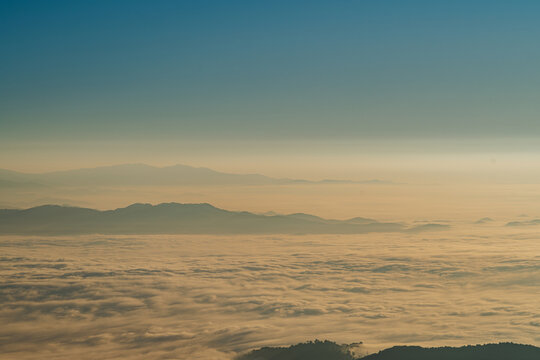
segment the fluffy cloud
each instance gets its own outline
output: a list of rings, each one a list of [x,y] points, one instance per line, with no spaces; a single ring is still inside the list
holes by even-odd
[[[0,237],[0,322],[7,325],[0,328],[0,349],[5,359],[72,359],[116,358],[129,359],[164,358],[227,359],[259,346],[284,345],[315,338],[330,339],[343,343],[361,341],[373,350],[399,343],[430,345],[453,345],[498,341],[511,341],[539,344],[537,296],[540,284],[540,243],[534,230],[508,228],[495,237],[488,227],[430,233],[298,236],[137,236],[125,237],[95,236],[54,238],[22,237]]]

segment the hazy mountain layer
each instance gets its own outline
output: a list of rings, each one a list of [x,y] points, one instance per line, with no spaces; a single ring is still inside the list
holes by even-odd
[[[165,186],[188,185],[271,185],[305,183],[384,183],[379,180],[370,180],[357,182],[348,180],[342,180],[328,179],[320,181],[312,181],[300,179],[274,178],[258,174],[239,174],[225,173],[202,167],[195,167],[184,165],[177,165],[165,167],[157,167],[141,164],[125,164],[112,166],[79,169],[33,174],[22,173],[0,169],[0,186],[41,186],[45,185],[54,186]]]
[[[408,231],[416,231],[424,229],[426,225],[408,228],[398,223],[385,223],[358,217],[347,220],[330,220],[307,214],[275,215],[268,216],[245,212],[236,212],[220,209],[206,203],[196,204],[163,203],[158,205],[136,204],[114,210],[101,211],[93,209],[52,205],[46,205],[23,210],[8,209],[0,211],[0,234],[164,234],[206,234],[307,233],[351,234],[358,233]]]

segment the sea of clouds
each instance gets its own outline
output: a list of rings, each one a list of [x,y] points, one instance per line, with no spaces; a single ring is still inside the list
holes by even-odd
[[[476,227],[432,233],[294,236],[165,236],[0,237],[0,351],[3,359],[230,359],[243,352],[265,345],[285,345],[316,338],[333,340],[341,343],[364,342],[364,352],[398,344],[447,345],[508,341],[540,345],[540,234],[533,228]]]

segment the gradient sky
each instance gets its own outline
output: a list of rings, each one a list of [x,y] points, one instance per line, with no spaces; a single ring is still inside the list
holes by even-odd
[[[270,139],[326,139],[463,138],[540,137],[540,72],[537,67],[540,62],[540,21],[540,2],[536,1],[240,1],[130,1],[3,1],[0,5],[0,37],[3,45],[0,72],[0,138],[4,150],[40,143],[70,144],[74,142],[117,141],[226,141]]]

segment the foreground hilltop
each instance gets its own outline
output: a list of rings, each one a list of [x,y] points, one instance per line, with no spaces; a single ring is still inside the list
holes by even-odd
[[[540,348],[530,345],[506,343],[462,346],[464,347],[447,347],[425,348],[417,346],[397,346],[366,356],[356,355],[351,351],[352,345],[341,345],[328,341],[314,341],[295,345],[288,347],[267,347],[256,350],[237,358],[237,360],[358,360],[483,360],[540,360]]]

